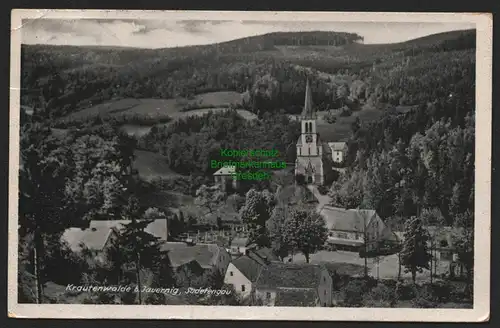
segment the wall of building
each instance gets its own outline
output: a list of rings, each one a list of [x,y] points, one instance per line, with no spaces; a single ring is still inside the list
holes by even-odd
[[[224,279],[224,282],[227,284],[233,285],[236,292],[240,297],[245,298],[250,296],[252,291],[252,284],[250,280],[246,277],[231,263],[229,263]]]
[[[329,275],[327,270],[322,270],[322,272],[318,289],[318,293],[320,301],[320,306],[324,306],[328,307],[332,305],[332,284],[333,284],[331,276]]]
[[[262,300],[264,306],[274,306],[276,301],[277,292],[273,289],[256,289],[255,292],[255,298],[258,299]]]
[[[222,276],[225,276],[226,271],[230,262],[231,262],[231,255],[227,252],[225,248],[221,247],[219,247],[219,252],[217,257],[214,262],[214,266],[218,269]]]

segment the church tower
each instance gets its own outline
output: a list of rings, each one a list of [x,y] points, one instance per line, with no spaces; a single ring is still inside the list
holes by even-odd
[[[302,174],[305,178],[306,183],[309,184],[322,185],[324,182],[324,175],[322,158],[323,152],[323,148],[317,130],[316,114],[313,108],[312,96],[309,79],[307,78],[304,107],[301,116],[301,135],[297,142],[297,156],[295,168],[295,175]]]

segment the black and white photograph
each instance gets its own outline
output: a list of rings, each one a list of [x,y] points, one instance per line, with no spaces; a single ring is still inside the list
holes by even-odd
[[[486,321],[489,316],[490,281],[491,69],[492,18],[488,14],[356,13],[203,12],[64,10],[18,10],[12,11],[9,189],[9,316],[21,318],[104,318],[416,321]]]

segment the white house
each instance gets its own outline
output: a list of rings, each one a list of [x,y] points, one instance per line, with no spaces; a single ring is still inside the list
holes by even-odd
[[[214,173],[213,174],[214,178],[214,182],[221,187],[221,190],[226,191],[227,187],[230,186],[234,189],[238,188],[238,181],[235,175],[236,173],[236,167],[234,166],[226,166],[228,167],[223,167],[218,170]]]
[[[350,251],[359,251],[366,241],[367,251],[373,250],[379,246],[379,242],[386,241],[392,243],[397,243],[398,239],[396,235],[386,226],[375,210],[353,209],[343,209],[325,205],[320,211],[320,215],[324,217],[328,232],[328,237],[327,242],[335,248]]]
[[[224,281],[227,284],[233,285],[236,292],[240,297],[245,298],[249,297],[252,291],[253,285],[257,279],[264,265],[245,255],[243,255],[232,261],[229,265],[227,269]]]
[[[334,163],[338,164],[342,164],[344,162],[347,151],[347,143],[345,142],[328,142],[328,146],[330,147],[332,159]]]

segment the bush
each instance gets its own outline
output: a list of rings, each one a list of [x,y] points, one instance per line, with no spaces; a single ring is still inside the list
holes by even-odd
[[[413,283],[397,282],[396,287],[396,295],[398,300],[411,300],[415,298],[416,296],[416,287]]]
[[[305,183],[305,176],[302,174],[299,174],[295,175],[295,180],[298,185],[304,185]]]
[[[426,284],[417,289],[416,288],[416,293],[415,297],[412,301],[413,306],[420,308],[433,308],[437,307],[438,299],[437,295],[435,293],[432,285],[428,284]]]
[[[359,307],[363,305],[363,295],[369,291],[373,285],[373,280],[357,279],[355,280],[351,280],[341,289],[341,293],[344,306],[353,307]]]
[[[345,106],[345,107],[342,108],[340,115],[342,117],[348,117],[352,115],[352,110]]]
[[[320,185],[319,187],[318,185],[318,190],[321,195],[327,195],[329,191],[329,188],[324,185]]]
[[[330,124],[334,124],[337,120],[336,115],[335,117],[331,111],[328,112],[328,113],[324,115],[323,119],[328,123]]]

